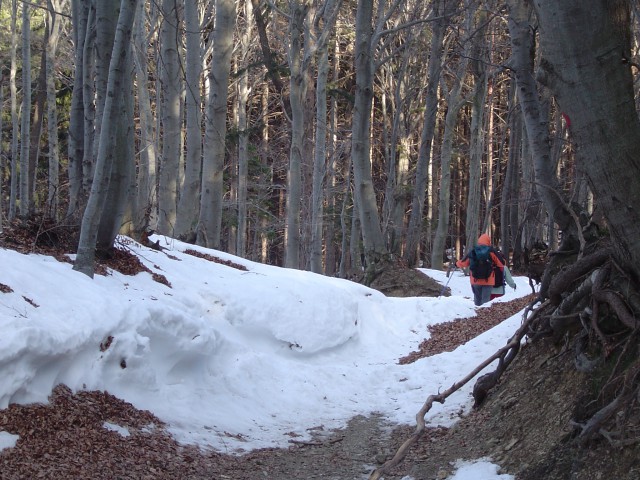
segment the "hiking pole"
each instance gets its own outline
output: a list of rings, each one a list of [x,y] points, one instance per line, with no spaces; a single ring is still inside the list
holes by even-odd
[[[455,262],[450,260],[449,265],[446,273],[447,279],[447,280],[441,291],[437,298],[441,297],[445,291],[451,278],[451,273],[455,268]]]

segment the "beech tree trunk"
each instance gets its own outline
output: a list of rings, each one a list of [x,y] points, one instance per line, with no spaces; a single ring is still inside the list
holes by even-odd
[[[26,217],[29,213],[30,205],[29,153],[30,149],[30,124],[31,102],[31,56],[30,49],[31,45],[30,36],[30,5],[23,3],[22,8],[22,81],[23,92],[21,120],[20,143],[20,205],[19,212],[22,217]]]
[[[247,253],[248,200],[248,176],[249,154],[249,136],[248,129],[249,125],[247,111],[250,93],[249,76],[247,69],[243,69],[237,84],[238,104],[238,128],[239,132],[238,145],[238,176],[237,199],[237,221],[236,254],[244,258]],[[239,39],[240,47],[240,62],[247,62],[249,58],[252,30],[253,3],[249,1],[244,1],[244,9],[245,25]]]
[[[18,177],[18,157],[19,135],[19,117],[17,95],[16,72],[17,74],[17,46],[18,42],[17,25],[17,0],[13,0],[11,10],[11,36],[10,55],[11,59],[10,74],[10,94],[11,110],[12,128],[11,151],[11,172],[10,189],[9,220],[11,221],[16,217],[17,205]]]
[[[4,181],[6,169],[6,157],[3,146],[3,125],[4,109],[0,107],[0,233],[2,233],[5,216],[4,187]],[[4,106],[5,95],[4,86],[4,73],[0,73],[0,105]]]
[[[82,165],[84,145],[84,108],[82,75],[75,75],[71,99],[69,118],[68,160],[69,192],[69,201],[67,215],[72,217],[80,212],[80,196],[82,185]],[[81,72],[83,68],[83,49],[86,33],[89,5],[79,0],[72,0],[72,20],[74,47],[74,61],[76,72]]]
[[[303,104],[307,86],[303,60],[304,32],[309,6],[308,4],[294,0],[289,3],[291,8],[289,26],[290,42],[288,54],[288,62],[291,73],[290,79],[291,135],[291,142],[289,154],[289,166],[287,178],[287,191],[285,237],[285,268],[300,268],[301,229],[300,220],[301,213],[302,175],[302,159],[303,155],[305,122]]]
[[[47,25],[48,33],[46,47],[46,81],[47,103],[48,149],[49,154],[48,165],[48,184],[47,207],[47,216],[55,220],[58,216],[59,192],[59,162],[58,129],[55,78],[55,58],[61,26],[62,16],[58,13],[62,5],[58,0],[48,0]]]
[[[555,165],[552,161],[549,141],[548,120],[542,107],[536,82],[533,73],[534,52],[535,48],[534,30],[530,22],[532,13],[531,5],[528,0],[508,0],[509,11],[508,24],[511,38],[512,52],[511,64],[515,73],[518,89],[518,97],[522,110],[533,161],[537,191],[544,203],[548,213],[558,225],[560,229],[571,235],[576,229],[561,193],[556,175]]]
[[[463,82],[467,69],[471,48],[471,42],[467,41],[454,74],[453,86],[447,98],[448,106],[445,121],[441,152],[441,170],[437,225],[434,237],[431,258],[431,268],[441,269],[443,265],[443,259],[446,246],[446,240],[449,233],[451,200],[451,163],[453,151],[454,134],[459,112],[464,102],[462,95]],[[469,34],[475,8],[468,8],[466,15],[464,32]]]
[[[359,0],[356,15],[355,66],[356,88],[352,124],[352,155],[355,197],[359,212],[365,256],[369,267],[373,268],[387,252],[382,232],[371,171],[370,142],[371,115],[373,94],[374,64],[373,54],[374,50],[372,31],[373,11],[373,0]]]
[[[132,88],[130,69],[128,75],[126,69],[130,48],[131,35],[137,0],[122,0],[111,57],[99,143],[98,154],[96,158],[96,171],[87,205],[83,217],[77,255],[73,268],[93,278],[95,253],[100,225],[117,224],[118,220],[114,218],[115,212],[105,210],[105,205],[110,205],[109,196],[118,191],[123,191],[122,185],[115,184],[111,179],[126,181],[125,178],[113,176],[112,172],[113,150],[121,153],[126,146],[116,144],[131,138],[121,135],[116,136],[119,128],[132,128],[132,123],[127,124],[131,106],[126,104],[132,99],[122,93]]]
[[[576,155],[581,170],[585,172],[598,203],[606,218],[620,259],[640,278],[640,166],[637,157],[640,147],[640,122],[635,108],[631,59],[631,27],[630,4],[629,0],[596,0],[586,3],[579,0],[567,0],[560,2],[549,0],[536,0],[534,4],[540,26],[540,40],[542,53],[541,80],[554,94],[560,109],[570,120],[569,133],[576,146]]]
[[[216,0],[214,34],[214,47],[209,74],[209,93],[205,131],[205,142],[203,167],[199,224],[197,234],[197,244],[212,248],[219,248],[221,239],[223,188],[223,171],[225,152],[228,88],[233,46],[233,35],[235,27],[235,0]]]
[[[486,42],[486,32],[487,14],[483,11],[478,13],[476,25],[477,30],[473,38],[472,60],[470,68],[474,82],[473,92],[472,96],[469,156],[469,177],[465,229],[467,246],[474,245],[484,225],[481,219],[482,166],[483,162],[485,131],[485,111],[488,86],[488,48]],[[487,211],[489,206],[490,191],[485,197]],[[492,174],[491,168],[486,170],[486,175],[489,180]],[[487,232],[489,228],[485,228],[482,233]]]
[[[313,167],[311,213],[310,271],[321,274],[323,270],[322,251],[323,230],[325,225],[323,204],[325,198],[323,184],[327,177],[327,133],[328,128],[327,105],[327,83],[330,70],[327,38],[329,38],[328,30],[333,28],[336,8],[334,0],[326,0],[324,7],[323,19],[325,32],[316,31],[316,35],[320,38],[317,48],[316,110],[316,119],[315,146]],[[327,251],[332,247],[328,246]]]
[[[46,72],[46,45],[48,41],[48,34],[45,30],[44,41],[44,47],[41,53],[40,62],[40,67],[32,96],[32,104],[31,109],[32,113],[30,125],[30,140],[28,166],[29,187],[28,194],[28,210],[30,214],[35,213],[36,209],[36,197],[35,197],[37,181],[37,165],[40,155],[40,149],[45,108],[47,96],[46,85],[47,81]]]
[[[138,234],[154,224],[157,219],[156,175],[157,165],[157,143],[154,133],[154,116],[151,106],[151,98],[148,86],[148,64],[147,53],[148,40],[145,28],[145,9],[144,2],[139,3],[134,32],[134,42],[136,46],[134,50],[134,58],[136,70],[140,129],[139,152],[137,182],[137,194],[133,213],[134,229]]]
[[[202,151],[202,138],[200,80],[202,68],[201,57],[202,57],[200,25],[197,2],[193,0],[186,0],[184,4],[184,10],[186,37],[186,59],[185,63],[186,85],[185,111],[186,115],[186,158],[183,183],[178,206],[178,214],[176,220],[176,237],[191,242],[195,241],[200,196]]]
[[[117,17],[117,13],[114,8],[105,12],[105,7],[109,2],[102,2],[99,9],[92,2],[88,10],[86,21],[86,35],[83,40],[81,68],[76,71],[81,78],[83,106],[83,141],[81,175],[82,188],[79,203],[80,207],[84,208],[90,192],[95,169],[95,161],[97,153],[97,138],[100,132],[101,120],[100,114],[104,101],[104,90],[106,86],[111,50],[106,51],[100,46],[101,42],[106,44],[108,49],[112,47]],[[107,37],[97,39],[98,30],[108,30],[100,33]],[[99,12],[101,17],[100,25],[98,25],[98,18]],[[96,65],[96,60],[100,62],[100,66]]]
[[[158,217],[158,231],[169,236],[175,235],[175,230],[178,196],[178,180],[180,176],[181,140],[181,97],[183,88],[181,74],[179,25],[181,14],[180,3],[175,0],[162,0],[162,16],[160,33],[162,66],[160,75],[162,86],[162,153],[160,167],[158,197],[159,212]]]
[[[512,85],[510,92],[507,105],[510,113],[507,119],[508,128],[510,132],[509,143],[509,149],[506,170],[503,183],[500,202],[501,206],[500,211],[500,218],[501,228],[500,233],[501,245],[504,253],[507,254],[513,249],[515,259],[515,244],[514,240],[517,236],[518,218],[518,167],[520,159],[518,145],[520,145],[522,140],[521,133],[522,126],[519,108],[514,105],[515,101],[515,93]]]

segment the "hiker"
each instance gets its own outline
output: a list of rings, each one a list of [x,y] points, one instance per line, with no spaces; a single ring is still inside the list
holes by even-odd
[[[470,276],[471,286],[474,296],[474,305],[479,306],[489,301],[491,297],[491,293],[495,283],[495,277],[494,266],[497,266],[500,270],[504,270],[504,264],[496,254],[491,244],[490,236],[486,234],[482,234],[478,239],[477,244],[460,260],[456,261],[456,266],[460,268],[470,267]]]
[[[491,292],[490,300],[503,296],[505,293],[505,285],[507,284],[516,291],[516,285],[513,279],[504,256],[498,249],[495,253],[504,265],[503,270],[494,265],[494,272],[495,280],[494,287]]]

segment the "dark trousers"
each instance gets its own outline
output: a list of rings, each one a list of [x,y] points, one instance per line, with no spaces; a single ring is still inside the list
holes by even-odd
[[[491,292],[494,287],[491,285],[471,285],[474,296],[474,305],[479,306],[489,301],[491,296]]]

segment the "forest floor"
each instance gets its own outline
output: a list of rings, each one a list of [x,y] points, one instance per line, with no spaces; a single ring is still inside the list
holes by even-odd
[[[394,425],[378,415],[354,417],[343,430],[326,430],[320,425],[313,428],[313,441],[292,443],[289,448],[256,450],[240,456],[209,452],[179,445],[163,430],[161,421],[148,412],[136,410],[133,406],[104,392],[81,392],[74,394],[63,386],[57,386],[47,405],[11,405],[0,412],[0,429],[21,436],[16,447],[0,451],[0,479],[173,479],[292,480],[296,479],[365,480],[372,470],[393,456],[398,448],[414,431],[416,425]],[[451,428],[429,428],[402,463],[384,479],[444,480],[455,471],[455,461],[488,458],[518,480],[604,479],[635,480],[640,478],[640,443],[614,448],[602,439],[582,446],[576,442],[572,421],[580,416],[584,399],[594,395],[591,377],[577,372],[564,348],[543,340],[525,346],[481,407],[464,416]],[[454,348],[521,310],[531,298],[524,298],[479,309],[480,316],[439,325],[431,330],[431,338],[398,361],[405,363]],[[128,428],[131,434],[128,438],[102,428],[106,420]],[[426,288],[433,289],[434,281],[425,276]],[[5,234],[0,240],[0,246],[8,247]],[[158,426],[156,430],[148,431],[149,423]],[[415,275],[410,273],[411,283],[415,283]]]

